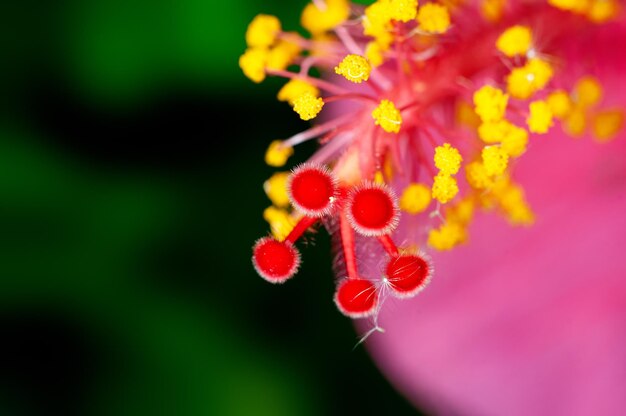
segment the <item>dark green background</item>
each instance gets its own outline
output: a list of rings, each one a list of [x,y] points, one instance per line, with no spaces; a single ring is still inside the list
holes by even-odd
[[[273,98],[282,81],[270,80],[259,86],[242,77],[237,65],[246,25],[259,11],[279,15],[287,29],[294,30],[304,1],[128,0],[66,0],[45,2],[30,0],[5,2],[0,7],[1,86],[0,153],[0,341],[0,415],[278,415],[415,414],[415,410],[386,382],[362,347],[352,350],[357,338],[350,321],[339,314],[332,303],[333,284],[328,238],[323,232],[309,240],[303,251],[305,266],[295,280],[277,288],[256,276],[249,261],[251,244],[268,230],[260,215],[268,202],[260,185],[273,171],[263,163],[263,151],[271,140],[286,137],[306,127],[287,106]],[[306,159],[315,146],[299,147],[293,163]]]

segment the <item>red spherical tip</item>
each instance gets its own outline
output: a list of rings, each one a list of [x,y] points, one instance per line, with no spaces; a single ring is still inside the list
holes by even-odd
[[[289,178],[287,186],[289,197],[291,202],[294,207],[306,215],[313,217],[321,217],[330,213],[333,208],[338,196],[338,187],[336,178],[325,166],[306,163],[295,168]]]
[[[359,233],[366,236],[379,236],[387,234],[395,229],[399,220],[399,211],[396,196],[390,188],[381,184],[368,183],[354,188],[349,193],[346,206],[348,218],[353,228]]]
[[[253,254],[252,261],[255,268],[259,275],[266,280],[272,283],[283,283],[295,274],[300,264],[300,255],[297,249],[289,242],[281,242],[271,237],[265,237],[258,240],[253,247]]]
[[[375,312],[378,301],[378,295],[377,290],[373,283],[368,280],[360,279],[347,279],[340,283],[335,294],[334,300],[339,310],[345,315],[351,318],[361,318],[369,316]]]
[[[427,286],[432,276],[433,268],[429,258],[425,255],[420,253],[418,254],[406,254],[394,257],[390,261],[387,266],[386,275],[391,291],[398,297],[405,298],[414,296]]]

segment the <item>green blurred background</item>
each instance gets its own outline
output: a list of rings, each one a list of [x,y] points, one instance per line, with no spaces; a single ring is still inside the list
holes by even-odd
[[[351,321],[339,315],[332,302],[333,285],[328,237],[320,232],[303,251],[306,266],[294,281],[276,288],[256,276],[249,261],[251,244],[268,230],[260,215],[268,202],[260,185],[273,171],[263,163],[263,151],[271,140],[286,137],[306,127],[287,106],[273,99],[281,80],[255,85],[242,76],[236,62],[245,47],[243,36],[247,23],[259,12],[279,15],[287,30],[297,29],[298,14],[306,2],[186,0],[61,0],[55,1],[13,0],[0,5],[0,89],[0,328],[1,332],[0,415],[278,415],[417,414],[415,410],[384,380],[362,346],[352,351],[357,339]],[[294,163],[305,159],[315,147],[299,147]]]

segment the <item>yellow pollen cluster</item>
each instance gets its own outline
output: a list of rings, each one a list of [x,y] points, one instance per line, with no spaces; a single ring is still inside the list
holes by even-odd
[[[485,85],[475,92],[473,98],[476,113],[483,122],[493,122],[501,120],[504,116],[508,101],[508,95],[504,94],[502,90],[489,85]]]
[[[309,93],[314,96],[318,97],[320,93],[319,89],[313,85],[303,80],[297,79],[291,79],[280,89],[277,95],[278,100],[286,102],[293,106],[294,100],[305,93]]]
[[[620,6],[617,0],[593,0],[586,13],[588,18],[592,21],[596,23],[603,23],[613,19],[618,16],[620,10]]]
[[[418,2],[417,0],[386,0],[389,14],[390,18],[394,20],[404,22],[408,22],[416,18]]]
[[[490,22],[498,22],[502,17],[506,3],[506,0],[481,0],[480,5],[480,10],[483,17]]]
[[[302,120],[310,120],[316,117],[323,108],[324,102],[322,98],[317,97],[310,92],[306,92],[293,100],[293,110],[299,115]]]
[[[325,0],[325,8],[318,8],[317,4],[311,3],[307,4],[302,13],[301,18],[301,25],[311,33],[315,35],[322,34],[333,29],[345,21],[350,16],[350,2],[347,0]]]
[[[366,58],[362,56],[354,54],[350,54],[345,57],[338,66],[335,67],[335,72],[340,75],[344,76],[348,80],[355,83],[360,83],[368,80],[371,71],[371,67]]]
[[[294,59],[300,55],[301,49],[297,44],[286,40],[280,40],[274,47],[269,50],[267,59],[266,68],[270,69],[281,70],[285,69],[292,63]]]
[[[383,99],[377,107],[373,110],[372,115],[376,125],[380,125],[386,132],[393,133],[399,133],[402,122],[402,117],[399,110],[396,107],[393,102]]]
[[[439,228],[431,230],[428,237],[428,244],[437,250],[444,251],[450,250],[466,240],[467,236],[465,228],[461,225],[455,222],[444,222]]]
[[[449,143],[446,143],[442,146],[438,146],[435,150],[435,154],[434,159],[435,165],[440,171],[440,173],[448,175],[455,175],[459,171],[462,160],[462,158],[458,150],[450,145]]]
[[[557,8],[567,11],[583,15],[593,22],[598,23],[603,23],[615,18],[619,15],[620,5],[618,0],[548,0],[548,3]]]
[[[503,174],[507,168],[509,156],[500,146],[494,145],[484,147],[481,153],[482,161],[483,165],[485,169],[485,173],[490,176],[497,176]]]
[[[551,79],[553,75],[553,67],[547,62],[537,58],[533,58],[528,60],[525,66],[514,68],[507,77],[507,92],[516,99],[528,99],[536,92],[544,88]]]
[[[289,176],[289,172],[276,172],[269,179],[264,182],[263,189],[268,197],[276,207],[285,208],[289,206],[289,198],[287,190],[287,181]]]
[[[603,90],[598,80],[590,76],[586,76],[577,81],[570,95],[563,91],[558,91],[558,99],[550,95],[547,100],[556,117],[562,120],[562,126],[565,132],[574,137],[582,136],[590,124],[590,130],[595,139],[602,142],[607,141],[614,137],[623,126],[625,116],[622,109],[612,109],[602,110],[597,108],[603,96]],[[554,110],[558,103],[563,103],[561,113]]]
[[[380,66],[384,61],[384,53],[387,48],[384,48],[379,42],[373,41],[368,43],[365,52],[365,54],[370,64],[374,67]]]
[[[470,163],[465,166],[466,175],[466,179],[468,183],[472,188],[480,190],[491,188],[493,185],[493,181],[492,177],[488,174],[485,167],[480,161],[475,161]]]
[[[417,20],[419,29],[425,32],[439,34],[446,32],[450,26],[450,17],[448,9],[442,5],[434,3],[427,3],[419,8],[417,15]]]
[[[390,27],[391,14],[388,2],[379,0],[375,2],[366,8],[364,14],[363,29],[364,27],[364,34],[370,36],[377,38],[385,35]]]
[[[280,21],[275,16],[259,14],[255,17],[249,25],[246,34],[247,49],[239,59],[239,65],[245,75],[254,82],[259,83],[265,79],[267,70],[284,70],[301,54],[301,48],[296,40],[300,36],[294,32],[287,33],[284,39],[277,36],[282,33]]]
[[[435,150],[434,161],[436,167],[440,172],[435,176],[432,188],[432,197],[443,204],[448,202],[455,197],[459,190],[457,182],[453,176],[459,171],[462,159],[459,151],[448,143],[441,146],[437,146]]]
[[[276,37],[281,30],[281,24],[278,18],[271,15],[259,14],[252,20],[247,29],[245,36],[247,45],[250,47],[262,47],[266,48],[271,46],[276,39]]]
[[[586,76],[577,81],[573,91],[573,97],[577,104],[585,108],[595,105],[601,100],[603,92],[600,84],[594,77]]]
[[[614,137],[622,128],[624,124],[624,113],[620,110],[615,109],[613,110],[608,110],[599,112],[594,115],[592,119],[592,133],[598,141],[607,141]]]
[[[265,162],[269,165],[275,167],[280,167],[284,166],[289,157],[293,154],[293,148],[289,146],[284,146],[282,140],[276,140],[271,142],[265,154]]]
[[[573,104],[571,99],[569,95],[566,91],[561,90],[557,90],[549,94],[546,100],[550,109],[552,113],[557,119],[562,120],[567,117],[570,113],[572,109]]]
[[[431,201],[431,192],[429,188],[423,184],[419,183],[412,183],[404,189],[399,201],[399,205],[401,210],[410,214],[417,214],[426,210]]]
[[[477,130],[479,136],[484,142],[489,144],[501,142],[510,132],[514,126],[508,121],[504,119],[493,122],[488,122],[480,124]]]
[[[526,55],[532,46],[532,35],[529,27],[520,25],[516,25],[509,28],[499,36],[496,42],[497,49],[505,55],[509,57],[513,57],[519,55]]]
[[[530,103],[529,106],[529,115],[527,119],[527,123],[530,131],[534,133],[543,134],[547,133],[552,124],[553,113],[548,103],[542,100],[538,100]]]
[[[276,206],[270,206],[264,210],[263,215],[264,219],[269,223],[272,234],[277,240],[282,241],[286,238],[296,224],[297,220],[287,210],[275,207]]]
[[[511,127],[506,134],[502,140],[501,145],[502,149],[511,157],[519,157],[526,151],[529,138],[528,132],[524,129],[515,125],[511,125]]]
[[[508,178],[504,178],[495,184],[490,195],[485,196],[484,204],[491,205],[501,211],[506,217],[509,222],[514,225],[531,225],[534,221],[534,215],[529,205],[526,200],[522,187],[514,183]]]
[[[435,176],[432,187],[432,197],[441,203],[444,204],[450,201],[458,194],[459,190],[457,182],[455,178],[448,174],[446,174],[441,172]]]
[[[548,3],[557,8],[578,13],[584,13],[587,9],[589,5],[589,0],[548,0]]]
[[[465,227],[472,221],[474,215],[475,209],[475,198],[472,196],[468,196],[449,206],[445,210],[445,217],[447,222],[454,222],[461,225]]]
[[[256,83],[262,82],[266,78],[265,68],[268,56],[268,51],[263,48],[248,48],[245,52],[239,59],[239,65],[246,77]]]

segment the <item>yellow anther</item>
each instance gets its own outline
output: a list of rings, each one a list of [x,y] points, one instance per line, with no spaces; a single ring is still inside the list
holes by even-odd
[[[481,190],[490,188],[493,184],[493,179],[487,172],[484,165],[480,161],[475,161],[470,163],[465,166],[466,175],[466,179],[468,183],[472,188]]]
[[[595,105],[601,100],[603,92],[602,86],[596,78],[590,76],[586,76],[578,80],[573,89],[573,98],[577,104],[585,108]]]
[[[621,130],[624,124],[624,111],[620,109],[616,109],[612,110],[608,110],[597,113],[592,120],[592,133],[597,140],[602,142],[607,141],[615,137],[617,133]]]
[[[239,57],[239,65],[245,76],[254,82],[259,83],[263,81],[266,77],[265,68],[268,56],[268,51],[263,48],[250,48],[245,51],[245,53]]]
[[[379,0],[365,8],[364,15],[363,26],[365,35],[377,37],[382,36],[386,33],[390,25],[391,15],[391,9],[390,11],[388,0]]]
[[[366,47],[365,54],[368,60],[373,67],[377,67],[384,63],[384,51],[385,51],[379,43],[375,41],[370,41]]]
[[[450,221],[445,222],[439,228],[431,230],[428,237],[428,244],[435,249],[442,251],[449,250],[466,241],[467,237],[467,233],[465,227],[457,223]]]
[[[293,63],[294,59],[299,56],[301,49],[299,45],[293,42],[286,40],[281,40],[269,50],[266,66],[268,69],[283,70]]]
[[[446,32],[450,26],[450,17],[448,9],[442,5],[434,3],[427,3],[419,8],[417,15],[417,20],[419,29],[425,32],[439,34]]]
[[[514,225],[531,225],[534,221],[534,215],[531,208],[526,201],[523,189],[520,186],[513,183],[509,179],[500,181],[493,187],[493,194],[498,204],[510,223]]]
[[[283,86],[279,91],[277,95],[278,100],[287,102],[292,106],[294,100],[305,93],[309,93],[316,97],[318,97],[320,93],[318,88],[311,84],[305,81],[298,79],[292,79]]]
[[[581,137],[584,133],[586,129],[587,125],[587,121],[586,116],[584,109],[577,107],[572,110],[569,115],[562,124],[564,131],[569,135],[573,137],[577,138]]]
[[[273,44],[281,30],[281,24],[278,18],[271,15],[259,14],[252,20],[247,29],[245,37],[248,47],[262,47],[267,48]]]
[[[434,177],[434,181],[432,187],[432,197],[438,201],[443,204],[447,203],[455,197],[459,191],[457,182],[455,178],[446,174],[440,173]]]
[[[264,182],[263,187],[266,194],[275,206],[284,208],[289,206],[289,198],[287,190],[287,180],[289,176],[289,172],[277,172]]]
[[[501,120],[493,122],[482,123],[477,129],[479,137],[486,143],[490,144],[495,143],[499,143],[503,141],[505,137],[509,134],[512,128],[512,124],[505,119],[501,119]]]
[[[549,94],[546,100],[553,114],[557,119],[562,120],[568,116],[572,109],[572,101],[568,93],[562,90],[558,90],[553,92]]]
[[[297,222],[286,210],[270,206],[264,210],[263,215],[264,219],[269,223],[272,234],[277,240],[282,241],[287,237]]]
[[[478,127],[481,121],[480,120],[474,109],[474,107],[467,102],[462,100],[458,100],[455,109],[455,119],[457,123],[467,126],[474,129]]]
[[[535,220],[535,216],[531,208],[527,202],[523,201],[513,206],[509,207],[505,211],[508,221],[513,225],[519,225],[528,226],[533,224]]]
[[[387,0],[389,7],[389,14],[392,19],[398,21],[404,22],[408,22],[415,19],[417,13],[418,1],[416,0]]]
[[[530,103],[529,106],[529,115],[526,121],[531,132],[541,134],[545,134],[553,124],[553,114],[548,103],[543,100],[538,100]]]
[[[412,183],[404,189],[399,201],[400,208],[401,210],[410,214],[417,214],[426,210],[431,201],[431,190],[426,186],[420,183]]]
[[[529,27],[520,25],[515,25],[504,31],[499,37],[496,42],[497,49],[508,57],[513,57],[519,55],[526,55],[532,46],[532,34]]]
[[[325,8],[318,8],[317,4],[311,3],[307,4],[304,9],[301,16],[301,25],[312,34],[319,34],[333,29],[345,21],[350,16],[350,4],[348,0],[325,0]]]
[[[490,176],[495,176],[502,175],[506,170],[508,166],[508,162],[509,156],[500,146],[487,146],[483,148],[481,153],[482,163],[485,169],[485,173]]]
[[[348,80],[355,83],[360,83],[368,80],[371,71],[371,67],[367,59],[362,56],[354,54],[350,54],[345,57],[335,69],[336,73],[343,76]]]
[[[505,0],[482,0],[480,4],[480,10],[483,17],[490,22],[496,22],[500,20],[503,14],[504,9],[506,2]]]
[[[524,66],[513,69],[507,77],[507,90],[509,94],[515,98],[522,99],[528,99],[536,92],[544,88],[551,79],[553,75],[553,68],[549,63],[538,58],[534,58],[527,61]]]
[[[476,114],[480,117],[483,122],[492,122],[501,120],[504,116],[508,101],[508,95],[504,94],[502,90],[486,84],[474,93],[473,99]]]
[[[462,160],[462,157],[457,149],[453,147],[448,143],[446,143],[442,146],[438,146],[435,150],[434,160],[435,166],[439,169],[441,174],[450,175],[454,175],[459,171]]]
[[[617,0],[592,0],[590,7],[587,11],[587,15],[590,20],[596,23],[603,23],[613,19],[618,16],[620,6]]]
[[[310,92],[306,92],[293,100],[293,108],[295,112],[299,114],[300,118],[303,120],[310,120],[316,117],[323,108],[324,102],[322,98],[317,97]]]
[[[577,13],[583,13],[587,10],[589,6],[590,0],[548,0],[548,3],[555,7],[560,9]]]
[[[374,182],[378,184],[384,184],[385,182],[383,171],[377,170],[374,175]]]
[[[390,100],[383,99],[377,107],[372,111],[372,116],[375,120],[375,124],[381,126],[386,132],[393,133],[398,133],[402,123],[402,117],[400,112]]]
[[[448,206],[445,212],[445,216],[447,220],[462,225],[466,226],[470,223],[473,218],[474,213],[475,209],[475,203],[474,198],[470,197],[465,197],[451,206]]]
[[[528,131],[515,125],[511,125],[511,127],[507,134],[504,138],[501,143],[501,148],[511,157],[519,157],[526,151],[529,138]]]
[[[284,166],[289,157],[293,154],[293,148],[289,146],[284,146],[282,140],[276,140],[271,142],[265,154],[265,162],[269,165],[275,167],[280,167]]]

